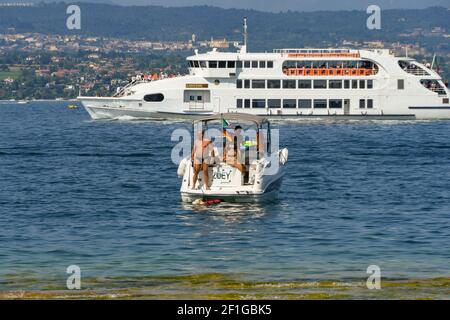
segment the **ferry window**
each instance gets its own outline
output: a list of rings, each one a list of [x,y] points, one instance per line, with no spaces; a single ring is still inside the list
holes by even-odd
[[[270,89],[277,89],[281,87],[281,81],[279,80],[267,80],[267,88]]]
[[[297,68],[297,61],[291,60],[287,60],[289,61],[285,61],[283,64],[283,68],[284,67],[289,69],[290,68]]]
[[[238,88],[242,88],[242,80],[238,79],[236,83],[236,87]]]
[[[202,101],[202,96],[197,96],[197,101]]]
[[[360,99],[359,102],[359,108],[363,109],[364,107],[365,109],[365,100],[364,99]]]
[[[311,108],[312,104],[312,101],[309,99],[299,99],[298,102],[298,108],[309,108],[307,109]]]
[[[259,61],[259,68],[266,68],[266,61]]]
[[[313,61],[313,68],[326,68],[327,66],[326,67],[326,62],[322,61]]]
[[[283,108],[296,108],[296,100],[294,99],[284,99],[283,102]]]
[[[252,61],[252,68],[258,68],[258,61]]]
[[[327,107],[327,100],[323,99],[316,99],[318,100],[314,100],[314,108],[317,109],[326,109]]]
[[[344,87],[345,89],[349,89],[350,87],[350,81],[348,80],[344,80]]]
[[[252,108],[264,108],[266,107],[266,103],[265,99],[253,99],[252,102]]]
[[[257,89],[265,89],[265,80],[252,80],[252,88]]]
[[[373,87],[373,80],[367,80],[367,87],[368,89],[372,89]]]
[[[330,99],[329,102],[329,107],[335,109],[341,109],[342,107],[342,100],[338,99]]]
[[[235,68],[235,61],[228,61],[227,63],[227,67],[230,68]]]
[[[352,80],[352,89],[357,89],[358,87],[358,81],[356,80]]]
[[[358,66],[358,61],[353,60],[348,62],[348,67],[351,68],[357,68]]]
[[[195,96],[191,95],[189,97],[190,102],[191,101],[195,101]]]
[[[281,108],[281,99],[268,99],[268,107],[271,108]]]
[[[367,108],[372,109],[373,107],[373,99],[368,99],[367,102]]]
[[[242,108],[243,106],[243,100],[241,99],[237,99],[236,106],[238,108]]]
[[[267,61],[267,68],[273,68],[273,61]]]
[[[328,61],[328,68],[336,68],[341,64],[338,61]],[[316,63],[320,63],[320,61],[318,61],[312,65],[314,66],[312,67],[317,67],[326,68],[326,66],[322,66],[316,65]]]
[[[352,65],[351,61],[341,61],[343,69],[344,68],[351,68],[352,66]]]
[[[160,102],[164,100],[164,95],[159,93],[157,94],[148,94],[144,96],[144,100],[147,102]]]
[[[236,67],[240,69],[241,69],[243,65],[242,62],[243,61],[237,61],[236,63]]]
[[[360,79],[359,84],[360,89],[365,89],[365,80],[361,80]]]
[[[244,68],[250,68],[250,61],[244,61]]]
[[[188,63],[190,68],[191,67],[192,68],[194,66],[193,61],[189,61]]]
[[[226,68],[226,61],[219,61],[219,68]]]
[[[217,68],[217,61],[209,61],[209,68]]]
[[[399,90],[403,90],[404,88],[404,80],[402,79],[398,79],[398,88]]]
[[[194,61],[194,66],[195,68],[199,68],[199,61]]]
[[[327,81],[325,80],[314,80],[314,88],[317,89],[326,89],[327,87]]]
[[[296,89],[296,81],[294,80],[283,80],[283,88],[288,89]]]
[[[251,104],[250,99],[245,99],[244,104],[244,108],[250,108]]]
[[[301,89],[308,89],[312,87],[311,82],[311,80],[299,80],[298,83],[298,88]]]
[[[206,61],[200,61],[200,67],[203,68],[207,68],[207,66]]]
[[[330,80],[329,83],[329,88],[340,89],[342,88],[342,81],[340,80]]]
[[[250,80],[244,80],[244,88],[248,89],[249,87],[250,89]]]

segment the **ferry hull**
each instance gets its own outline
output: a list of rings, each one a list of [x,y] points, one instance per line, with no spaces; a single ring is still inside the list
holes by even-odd
[[[287,111],[283,110],[280,113],[275,110],[252,110],[232,109],[228,108],[227,111],[232,112],[244,112],[254,115],[263,116],[272,120],[318,119],[345,120],[443,120],[450,119],[450,108],[448,105],[428,106],[413,106],[415,105],[404,108],[404,112],[389,113],[378,110],[376,111],[345,114],[336,113],[330,114],[322,112]],[[215,110],[185,110],[179,107],[179,111],[161,111],[169,108],[160,108],[148,109],[141,107],[134,107],[135,102],[122,102],[118,99],[107,101],[106,99],[101,102],[92,103],[81,101],[84,107],[92,119],[96,120],[103,119],[144,120],[148,119],[152,120],[183,119],[191,120],[201,116],[206,116],[215,114]]]
[[[178,119],[184,119],[189,120],[194,119],[200,116],[213,115],[215,112],[182,112],[178,113],[170,112],[148,111],[142,110],[134,110],[126,108],[112,108],[92,106],[84,106],[90,117],[94,120],[98,120],[107,119],[112,120],[116,119],[155,120]],[[348,120],[404,120],[427,119],[450,119],[450,110],[447,114],[438,113],[432,114],[424,114],[417,116],[414,114],[387,114],[383,115],[379,114],[355,115],[332,115],[310,114],[278,114],[256,113],[250,113],[252,114],[266,117],[272,120],[285,120],[306,119],[304,120],[319,119]]]
[[[199,116],[206,116],[214,114],[214,112],[203,111],[191,112],[182,112],[178,113],[172,112],[163,112],[148,110],[139,110],[127,108],[108,107],[100,106],[93,106],[82,104],[90,116],[94,120],[118,120],[123,119],[148,120],[146,119],[153,120],[180,119],[188,119],[188,120],[197,118]]]

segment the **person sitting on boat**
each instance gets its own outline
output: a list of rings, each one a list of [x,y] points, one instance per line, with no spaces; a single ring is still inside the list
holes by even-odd
[[[240,147],[243,141],[242,132],[242,127],[238,125],[234,129],[233,142],[231,143],[227,142],[224,152],[224,162],[231,166],[236,168],[242,172],[240,173],[245,173],[246,168],[244,162],[242,158],[242,153]]]
[[[193,163],[194,174],[193,175],[193,188],[196,189],[196,184],[198,179],[198,175],[201,170],[203,173],[203,177],[205,188],[206,190],[210,190],[208,183],[209,183],[209,177],[208,168],[213,160],[211,155],[214,153],[214,147],[211,140],[205,138],[205,130],[197,132],[197,137],[195,141],[194,140],[194,145],[192,150],[191,159]]]

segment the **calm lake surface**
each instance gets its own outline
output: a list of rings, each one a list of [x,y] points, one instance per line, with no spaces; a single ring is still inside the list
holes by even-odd
[[[191,128],[188,122],[116,121],[92,121],[83,109],[67,109],[65,103],[36,103],[25,105],[0,105],[0,293],[11,294],[18,291],[55,292],[65,289],[68,265],[77,265],[81,268],[83,288],[119,296],[139,292],[140,296],[180,296],[190,290],[200,297],[284,297],[288,294],[336,294],[339,286],[347,286],[346,296],[370,294],[362,288],[368,276],[366,270],[369,265],[379,265],[382,277],[397,284],[402,281],[415,288],[414,297],[422,297],[419,282],[428,280],[426,297],[449,298],[450,256],[450,121],[401,121],[341,122],[307,121],[275,123],[280,130],[281,145],[289,148],[289,163],[278,202],[261,205],[222,204],[211,208],[182,204],[179,195],[180,181],[170,157],[174,143],[170,139],[173,130],[182,127]],[[411,296],[407,293],[394,292],[393,297]]]

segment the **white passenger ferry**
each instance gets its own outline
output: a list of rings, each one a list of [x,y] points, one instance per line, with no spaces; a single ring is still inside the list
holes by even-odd
[[[449,91],[438,73],[426,66],[408,57],[395,57],[388,49],[366,50],[338,49],[278,49],[270,53],[251,53],[247,51],[247,28],[245,23],[245,42],[238,52],[220,52],[216,50],[201,54],[196,51],[194,55],[187,58],[189,69],[189,75],[152,81],[134,81],[112,97],[78,97],[93,119],[127,116],[151,118],[189,118],[217,113],[231,113],[236,112],[280,118],[321,118],[325,117],[371,119],[450,119]]]

